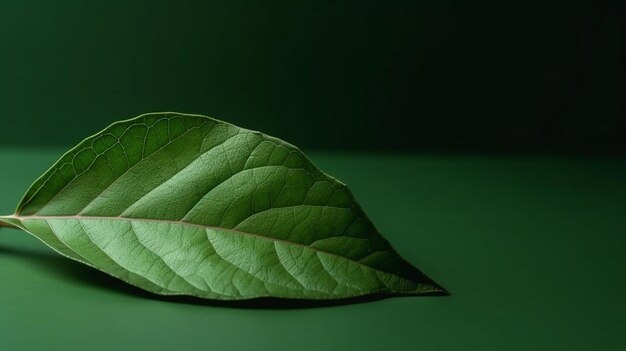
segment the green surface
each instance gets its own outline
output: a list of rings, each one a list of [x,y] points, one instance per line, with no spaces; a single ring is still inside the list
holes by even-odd
[[[543,157],[423,156],[324,154],[310,153],[315,163],[348,184],[373,221],[403,256],[423,269],[452,292],[452,296],[397,298],[344,306],[281,310],[234,308],[155,300],[122,286],[96,272],[58,256],[34,238],[16,230],[0,229],[0,348],[10,350],[37,348],[54,350],[85,345],[92,349],[223,349],[228,348],[273,350],[283,348],[306,350],[332,349],[465,350],[555,350],[622,349],[626,346],[625,259],[626,163],[623,159],[599,159]],[[4,150],[0,150],[1,181],[0,213],[10,213],[26,188],[51,162],[60,156],[62,150]]]

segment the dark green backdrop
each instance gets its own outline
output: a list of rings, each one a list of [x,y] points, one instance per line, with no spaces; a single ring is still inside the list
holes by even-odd
[[[40,145],[57,144],[68,145],[114,121],[150,111],[177,111],[206,114],[254,129],[261,130],[307,148],[484,151],[589,152],[610,153],[623,152],[626,129],[624,118],[624,6],[622,1],[556,2],[549,4],[492,4],[486,1],[265,1],[5,1],[0,2],[0,118],[4,131],[0,144]]]

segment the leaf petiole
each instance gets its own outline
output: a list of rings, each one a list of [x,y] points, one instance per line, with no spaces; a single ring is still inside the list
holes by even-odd
[[[9,218],[9,217],[4,216],[0,216],[0,228],[2,227],[15,229],[19,229],[18,227],[7,222],[2,219]]]

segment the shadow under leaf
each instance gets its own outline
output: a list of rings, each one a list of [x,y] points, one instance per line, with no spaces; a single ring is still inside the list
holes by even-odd
[[[298,309],[328,307],[376,301],[392,297],[407,297],[407,295],[378,294],[334,300],[321,300],[266,298],[258,298],[246,300],[230,301],[210,300],[189,296],[167,296],[150,293],[100,271],[80,263],[52,253],[49,254],[21,249],[0,247],[0,255],[9,255],[18,256],[37,264],[57,278],[73,284],[86,284],[116,293],[138,298],[144,298],[168,302],[217,307],[252,309]],[[444,296],[450,294],[444,293],[423,294],[422,296]]]

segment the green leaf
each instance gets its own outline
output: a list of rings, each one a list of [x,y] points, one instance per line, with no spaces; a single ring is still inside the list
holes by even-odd
[[[229,300],[269,297],[309,299],[339,299],[374,294],[405,295],[445,293],[442,288],[400,257],[377,231],[344,184],[319,170],[299,149],[281,140],[207,117],[175,113],[155,113],[116,123],[82,142],[67,153],[30,187],[13,215],[0,218],[8,226],[18,227],[32,234],[61,254],[151,292],[166,295],[189,295],[203,298]]]

